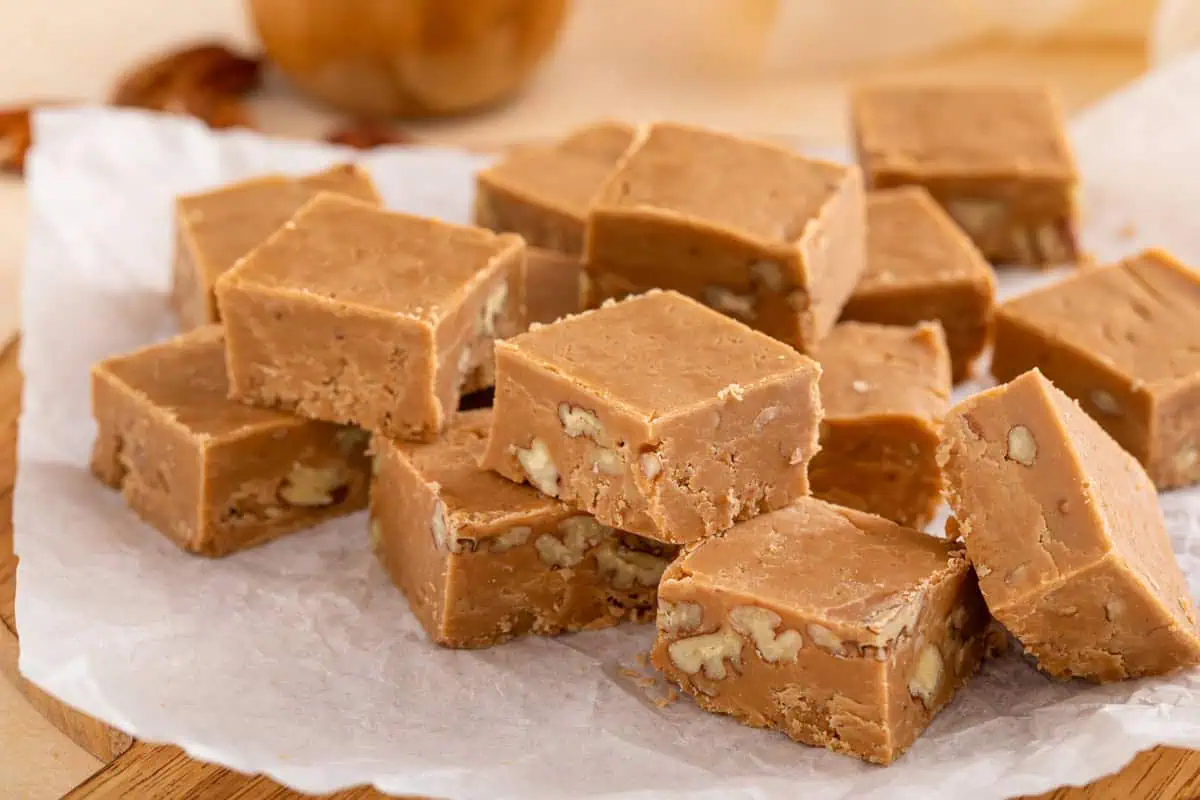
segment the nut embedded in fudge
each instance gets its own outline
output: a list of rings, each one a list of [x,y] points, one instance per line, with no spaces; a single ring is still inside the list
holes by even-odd
[[[991,262],[1040,266],[1074,262],[1078,259],[1076,190],[1078,177],[1061,110],[1046,87],[996,84],[929,84],[882,82],[858,88],[851,100],[851,120],[857,153],[868,188],[884,189],[907,185],[922,185],[943,206]]]
[[[995,293],[994,271],[969,239],[920,186],[870,192],[867,196],[867,268],[842,312],[842,319],[893,325],[913,325],[925,320],[939,322],[945,332],[955,382],[970,377],[973,363],[990,341]]]
[[[941,454],[949,503],[991,612],[1036,659],[1043,670],[1056,677],[1080,677],[1102,682],[1163,673],[1200,662],[1200,633],[1186,582],[1173,555],[1155,489],[1142,467],[1073,401],[1034,369],[1004,385],[964,400],[947,417]]]
[[[526,481],[544,493],[595,515],[603,523],[665,542],[681,543],[726,529],[738,521],[784,506],[808,492],[806,467],[816,448],[821,409],[818,391],[819,366],[791,348],[676,293],[655,291],[540,327],[496,345],[497,379],[492,433],[482,464],[517,482]]]
[[[371,530],[374,546],[388,573],[407,598],[415,614],[433,641],[448,647],[487,647],[526,633],[547,635],[608,627],[625,620],[647,621],[654,616],[657,581],[677,549],[613,529],[528,487],[514,483],[476,465],[484,449],[492,412],[487,409],[462,413],[437,442],[422,444],[404,443],[376,436],[372,445],[377,465],[372,490]]]
[[[959,546],[866,514],[805,497],[790,507],[760,516],[724,533],[690,545],[666,571],[659,587],[658,634],[651,661],[707,710],[730,715],[747,725],[779,730],[795,740],[886,765],[900,756],[977,668],[988,646],[989,617],[973,574]]]
[[[950,362],[943,332],[937,323],[922,323],[912,328],[848,322],[839,324],[821,344],[817,356],[822,368],[820,391],[825,415],[821,426],[820,449],[809,466],[809,480],[815,497],[884,517],[905,526],[920,528],[928,523],[940,501],[941,476],[936,460],[942,421],[948,408],[951,389]]]
[[[355,165],[342,164],[317,173],[294,178],[280,175],[267,175],[236,183],[210,191],[178,197],[176,201],[176,249],[173,274],[172,303],[184,330],[219,321],[214,289],[217,278],[281,227],[301,207],[321,191],[337,193],[377,205],[382,201],[369,176]]]
[[[366,506],[370,464],[365,452],[368,436],[360,430],[245,406],[228,398],[222,328],[205,326],[166,342],[99,362],[92,369],[93,413],[99,430],[90,465],[94,474],[106,484],[121,491],[132,510],[186,551],[209,556],[226,555]]]
[[[1149,250],[1113,266],[1085,270],[1049,287],[1002,303],[996,314],[996,343],[991,372],[1001,381],[1009,380],[1036,366],[1063,391],[1074,398],[1113,438],[1140,461],[1160,490],[1200,483],[1200,275],[1161,251]]]
[[[585,222],[590,201],[615,167],[618,160],[633,140],[634,128],[620,122],[601,122],[578,129],[553,146],[525,148],[512,153],[478,174],[476,183],[475,224],[497,231],[520,234],[530,245],[577,256],[582,254]]]
[[[441,430],[455,411],[461,391],[475,383],[471,375],[492,369],[492,341],[524,329],[524,244],[518,237],[386,211],[329,194],[321,194],[218,282],[217,292],[228,340],[227,354],[232,396],[248,403],[290,411],[311,418],[357,425],[390,436],[427,440]]]
[[[865,215],[861,174],[858,169],[808,159],[781,147],[680,125],[663,123],[651,126],[629,150],[590,207],[584,257],[591,304],[657,287],[679,291],[805,352],[813,348],[833,325],[865,266]]]

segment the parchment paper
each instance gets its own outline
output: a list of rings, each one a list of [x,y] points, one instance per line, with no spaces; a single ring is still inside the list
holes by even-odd
[[[144,739],[175,742],[194,755],[312,792],[369,782],[386,791],[463,798],[910,798],[997,798],[1086,781],[1119,768],[1138,751],[1159,743],[1200,747],[1200,672],[1102,687],[1048,681],[1017,655],[992,663],[966,687],[899,764],[882,770],[703,713],[685,699],[658,710],[634,681],[620,674],[652,641],[650,626],[550,639],[530,638],[479,653],[447,651],[431,645],[369,554],[362,514],[219,562],[188,557],[136,520],[119,498],[90,477],[86,467],[92,438],[87,376],[92,361],[169,335],[174,327],[167,308],[172,196],[262,171],[308,172],[351,154],[331,148],[237,133],[216,135],[186,121],[95,109],[40,114],[29,182],[32,228],[25,279],[23,367],[26,377],[15,506],[22,672],[35,683],[81,709]],[[1107,260],[1152,242],[1166,246],[1191,263],[1200,263],[1200,145],[1200,60],[1191,59],[1077,119],[1074,134],[1086,178],[1090,249]],[[374,154],[365,160],[392,208],[467,220],[472,173],[482,159],[453,152],[423,150]],[[1178,554],[1195,593],[1200,587],[1200,491],[1162,497]],[[1005,295],[1046,278],[1021,272],[1003,273]]]

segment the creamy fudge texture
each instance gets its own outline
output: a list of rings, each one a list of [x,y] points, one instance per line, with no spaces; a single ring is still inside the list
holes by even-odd
[[[492,341],[524,329],[525,248],[521,238],[382,210],[329,194],[321,194],[299,211],[291,221],[221,278],[216,289],[227,332],[227,359],[233,398],[326,421],[354,424],[390,436],[427,440],[443,428],[456,408],[462,389],[484,382],[472,374],[492,370]]]
[[[607,525],[666,542],[681,543],[728,528],[736,522],[785,505],[808,492],[806,466],[815,451],[821,410],[817,384],[820,370],[812,359],[674,292],[652,292],[531,330],[496,344],[497,374],[493,428],[482,465],[593,515]]]
[[[593,124],[572,132],[554,146],[525,148],[509,155],[477,175],[475,215],[476,224],[496,231],[520,234],[530,245],[574,255],[582,253],[585,221],[590,202],[634,137],[634,129],[623,123],[610,121]]]
[[[172,303],[184,330],[220,320],[214,292],[216,279],[283,225],[297,210],[321,191],[333,192],[374,204],[382,203],[370,176],[354,165],[342,164],[314,174],[298,177],[267,175],[236,183],[210,191],[182,196],[176,200],[176,249],[173,274]]]
[[[1078,257],[1077,237],[1078,211],[1075,195],[1078,177],[1061,110],[1054,96],[1043,86],[987,84],[927,84],[883,82],[858,87],[851,100],[851,122],[859,161],[868,187],[883,189],[906,185],[924,186],[992,262],[1043,265],[1074,262]]]
[[[1151,249],[1113,266],[1086,270],[1044,289],[1011,300],[998,307],[992,373],[1004,382],[1036,366],[1061,389],[1071,396],[1119,443],[1142,463],[1159,489],[1168,489],[1200,482],[1200,275],[1163,252]]]
[[[377,465],[371,493],[371,530],[375,551],[433,641],[448,647],[487,647],[526,633],[548,635],[609,627],[625,620],[646,621],[653,618],[658,580],[677,549],[613,529],[529,487],[516,484],[478,466],[490,425],[490,409],[462,413],[437,442],[416,444],[375,437],[372,447]]]
[[[121,491],[132,510],[185,550],[207,556],[222,556],[359,509],[366,505],[370,464],[365,452],[368,436],[360,430],[245,406],[227,398],[223,331],[216,325],[202,327],[169,341],[97,363],[92,370],[92,403],[98,430],[91,463],[93,473],[106,484]]]
[[[663,123],[650,126],[631,147],[594,200],[588,218],[584,258],[591,304],[657,287],[679,291],[803,351],[811,350],[833,325],[865,266],[865,213],[860,170],[808,159],[781,147],[691,127]]]
[[[867,198],[867,268],[843,309],[841,319],[895,325],[914,325],[923,321],[938,321],[944,330],[951,357],[953,378],[956,382],[970,377],[973,363],[990,341],[995,298],[994,271],[969,239],[920,186],[869,192]]]
[[[728,531],[687,546],[661,579],[653,664],[707,710],[731,715],[744,724],[779,730],[795,740],[886,765],[900,756],[977,668],[987,649],[988,614],[972,571],[959,546],[866,514],[805,497],[790,507],[759,516]]]
[[[848,322],[839,324],[822,343],[817,355],[822,368],[820,388],[825,417],[821,427],[820,450],[809,465],[809,477],[813,494],[818,498],[875,514],[909,527],[920,528],[928,523],[940,501],[940,473],[936,460],[942,422],[949,405],[951,374],[949,355],[941,328],[937,323],[922,323],[911,328]]]
[[[577,313],[583,310],[581,291],[582,265],[578,257],[537,248],[528,248],[527,255],[526,289],[525,291],[528,322],[546,324],[568,315]]]
[[[1079,677],[1101,682],[1163,673],[1200,662],[1200,634],[1186,582],[1173,555],[1153,484],[1136,460],[1111,439],[1077,404],[1034,369],[1004,385],[972,397],[953,408],[946,421],[941,457],[947,484],[947,497],[991,612],[1037,660],[1041,669],[1056,677]]]

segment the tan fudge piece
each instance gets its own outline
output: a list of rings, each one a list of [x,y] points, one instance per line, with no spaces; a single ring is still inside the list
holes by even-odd
[[[223,556],[366,506],[370,464],[365,452],[368,436],[361,430],[301,419],[282,413],[249,407],[228,399],[222,329],[216,325],[200,328],[169,341],[99,362],[92,369],[92,403],[98,431],[91,462],[92,472],[106,484],[121,491],[133,511],[185,550],[207,556]]]
[[[531,245],[574,255],[582,253],[587,210],[593,196],[613,170],[619,158],[633,140],[633,128],[620,122],[601,122],[575,131],[554,146],[524,148],[507,156],[477,175],[475,214],[476,224],[493,230],[520,234]]]
[[[382,202],[369,176],[355,165],[343,164],[318,173],[294,178],[281,175],[262,176],[205,192],[181,196],[176,201],[176,249],[173,274],[172,302],[184,330],[220,320],[214,292],[215,280],[278,229],[302,206],[320,191],[334,192],[375,204]]]
[[[217,293],[228,336],[228,360],[232,396],[240,400],[329,421],[354,424],[390,436],[420,439],[432,437],[446,425],[474,371],[491,369],[493,339],[524,329],[524,246],[520,238],[382,210],[329,194],[321,194],[218,282]]]
[[[769,513],[688,547],[667,570],[659,587],[658,634],[651,661],[708,711],[728,714],[747,725],[779,730],[795,740],[886,765],[900,756],[977,668],[986,651],[989,616],[968,563],[956,545],[866,514],[805,497],[789,508]]]
[[[582,311],[581,290],[582,265],[578,257],[538,248],[529,248],[527,254],[526,291],[527,318],[530,323],[551,323],[562,317]]]
[[[380,559],[433,641],[449,647],[487,647],[526,633],[547,635],[608,627],[625,620],[646,621],[653,619],[657,582],[676,549],[609,528],[551,498],[478,467],[491,421],[491,410],[463,412],[437,442],[412,445],[376,436],[372,446],[377,464],[372,490],[372,537]]]
[[[728,528],[736,522],[785,505],[808,492],[806,467],[816,448],[820,414],[817,364],[794,350],[674,292],[653,292],[550,324],[496,344],[497,376],[493,430],[482,464],[515,481],[527,481],[543,492],[594,515],[603,523],[665,542],[681,543]]]
[[[972,397],[952,409],[945,424],[942,454],[949,501],[990,610],[1052,676],[1108,681],[1162,673],[1200,662],[1200,637],[1186,582],[1174,558],[1154,487],[1141,466],[1112,440],[1078,405],[1034,369],[1004,385]]]
[[[1011,300],[998,308],[992,372],[1003,382],[1035,366],[1093,416],[1113,438],[1140,461],[1161,490],[1200,482],[1200,275],[1160,251],[1147,251],[1115,266],[1084,270],[1053,286]]]
[[[622,159],[618,168],[597,196],[589,214],[585,258],[591,304],[656,287],[679,291],[801,350],[809,351],[830,330],[865,266],[865,216],[861,177],[858,169],[811,160],[778,146],[673,124],[652,125]]]
[[[817,355],[823,370],[819,386],[825,415],[821,428],[820,450],[809,465],[809,479],[813,494],[818,498],[875,514],[909,527],[925,527],[940,502],[941,475],[936,460],[942,421],[948,408],[951,390],[950,361],[943,333],[937,323],[923,323],[911,328],[847,322],[838,325],[822,343]]]
[[[990,339],[996,283],[992,269],[971,241],[920,186],[870,192],[867,196],[867,268],[842,312],[842,319],[893,325],[913,325],[922,321],[938,321],[944,330],[951,357],[953,380],[957,382],[971,376],[973,362],[985,349]]]
[[[852,124],[858,157],[869,188],[890,188],[905,185],[923,185],[971,237],[986,258],[995,263],[1039,265],[1074,262],[1078,257],[1077,237],[1078,211],[1075,195],[1078,177],[1061,110],[1051,92],[1043,86],[954,84],[932,85],[885,82],[859,88],[851,98]]]

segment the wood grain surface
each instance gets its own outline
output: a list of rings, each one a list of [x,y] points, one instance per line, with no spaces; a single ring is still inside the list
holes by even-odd
[[[65,796],[69,798],[153,798],[164,800],[179,798],[229,798],[233,800],[290,800],[303,797],[263,777],[243,775],[221,767],[192,760],[176,747],[132,741],[130,737],[57,701],[20,677],[17,671],[17,642],[14,609],[16,561],[12,548],[12,492],[15,475],[16,438],[20,396],[17,341],[13,340],[0,351],[0,624],[0,671],[15,682],[32,705],[63,733],[108,765]],[[1039,800],[1195,800],[1200,797],[1200,752],[1158,747],[1139,755],[1121,772],[1081,788],[1063,788],[1042,796]],[[363,800],[386,797],[373,789],[357,788],[326,796],[338,800]]]

